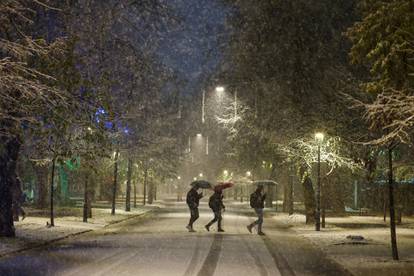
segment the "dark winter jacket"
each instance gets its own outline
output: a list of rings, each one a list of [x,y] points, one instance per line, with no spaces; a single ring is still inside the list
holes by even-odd
[[[252,208],[259,209],[263,209],[264,207],[264,203],[266,196],[266,194],[260,194],[262,193],[258,190],[257,190],[251,194],[250,199],[250,205]]]
[[[225,208],[225,207],[223,203],[223,194],[218,192],[215,192],[209,199],[209,207],[214,211],[212,212],[217,212]]]
[[[190,209],[193,209],[198,208],[199,204],[199,200],[204,196],[200,193],[200,195],[195,189],[191,189],[187,194],[186,202]]]

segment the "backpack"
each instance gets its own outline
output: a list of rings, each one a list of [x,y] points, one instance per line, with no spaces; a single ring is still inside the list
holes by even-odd
[[[259,206],[257,193],[255,192],[251,194],[250,197],[250,207],[253,208],[258,208]]]
[[[211,196],[209,199],[209,206],[212,210],[213,206],[212,208],[213,204],[213,201]]]
[[[212,209],[214,209],[216,205],[216,201],[217,201],[215,194],[214,193],[211,197],[210,195],[209,202],[209,207]]]
[[[221,208],[221,195],[219,194],[214,193],[209,199],[209,207],[214,210],[218,210],[217,209]]]

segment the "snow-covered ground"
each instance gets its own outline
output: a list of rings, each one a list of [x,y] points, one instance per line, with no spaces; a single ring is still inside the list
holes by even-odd
[[[82,222],[82,209],[78,208],[64,208],[56,210],[55,226],[51,227],[47,226],[50,222],[49,218],[45,216],[48,212],[31,209],[27,209],[27,216],[23,221],[15,222],[16,234],[16,239],[4,238],[0,238],[0,257],[6,255],[26,249],[31,248],[53,241],[61,239],[65,237],[103,228],[108,225],[133,217],[142,215],[157,207],[140,207],[136,208],[131,208],[131,212],[126,212],[117,208],[115,216],[111,216],[111,209],[107,208],[93,208],[93,217],[88,219],[88,223]]]
[[[314,225],[305,225],[305,216],[298,214],[290,215],[279,213],[272,217],[279,223],[287,225],[297,233],[311,241],[316,246],[322,249],[328,256],[342,265],[355,275],[414,275],[414,218],[403,218],[403,223],[397,226],[397,240],[400,257],[400,261],[393,261],[391,256],[390,241],[390,232],[388,223],[384,223],[383,218],[372,216],[362,216],[330,217],[326,219],[326,228],[317,233],[314,229]],[[364,237],[364,239],[359,241],[346,238],[351,235]]]

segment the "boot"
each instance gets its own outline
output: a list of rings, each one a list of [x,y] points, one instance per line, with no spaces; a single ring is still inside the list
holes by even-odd
[[[218,223],[218,232],[225,232],[223,228],[222,230],[222,224],[220,220]]]
[[[262,227],[260,224],[258,227],[258,235],[264,236],[265,234],[266,233],[262,232]]]

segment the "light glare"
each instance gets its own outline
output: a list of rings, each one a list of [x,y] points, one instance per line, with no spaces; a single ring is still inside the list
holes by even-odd
[[[217,86],[215,90],[217,90],[215,91],[221,93],[225,91],[224,87],[222,86]]]
[[[324,134],[320,132],[319,132],[315,134],[315,139],[320,142],[322,142],[324,139]]]

